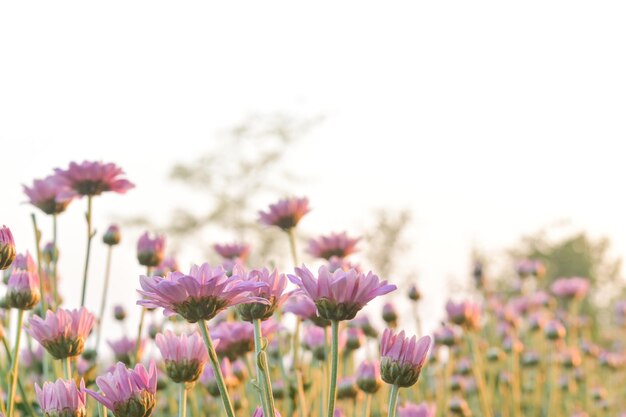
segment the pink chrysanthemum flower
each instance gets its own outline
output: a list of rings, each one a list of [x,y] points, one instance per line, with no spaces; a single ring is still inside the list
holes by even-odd
[[[266,417],[263,412],[262,408],[259,405],[255,410],[252,415],[252,417]],[[275,411],[275,417],[281,417],[280,413],[277,411]]]
[[[396,285],[389,285],[386,280],[381,282],[377,276],[370,272],[366,275],[352,269],[348,271],[337,270],[331,273],[326,266],[319,267],[317,279],[304,265],[303,268],[295,268],[296,276],[290,274],[288,278],[315,302],[320,317],[329,320],[350,320],[354,318],[359,310],[376,297],[386,294],[396,289]]]
[[[10,229],[4,225],[0,230],[0,270],[4,270],[8,268],[14,261],[16,257],[16,251],[14,239]]]
[[[251,322],[256,319],[265,320],[269,319],[274,313],[285,301],[290,296],[285,291],[287,283],[287,279],[284,274],[280,274],[275,270],[272,272],[265,268],[261,270],[255,270],[245,273],[243,267],[236,267],[234,273],[242,277],[244,281],[255,283],[263,283],[267,285],[251,290],[251,295],[260,298],[265,299],[267,303],[248,303],[238,305],[237,310],[242,320]]]
[[[402,387],[409,387],[415,384],[419,377],[422,367],[428,356],[428,351],[431,344],[431,336],[424,336],[418,340],[415,335],[409,340],[403,331],[396,335],[393,331],[389,329],[384,330],[381,342],[381,375],[384,382]]]
[[[117,363],[113,371],[97,378],[96,382],[102,393],[98,393],[86,388],[85,392],[109,409],[115,417],[151,417],[155,404],[155,396],[157,385],[157,371],[154,361],[151,362],[147,371],[142,364],[137,364],[134,369],[129,369],[121,362]]]
[[[314,358],[320,361],[326,361],[326,335],[323,329],[317,326],[309,326],[305,328],[303,337],[302,344],[305,348],[312,352]]]
[[[140,236],[137,245],[137,259],[141,265],[151,267],[156,267],[163,261],[165,248],[165,236],[161,235],[150,236],[147,231]]]
[[[165,257],[157,267],[155,268],[154,275],[160,276],[164,276],[171,272],[179,271],[179,266],[177,261],[175,257],[170,255]]]
[[[215,244],[213,247],[216,252],[223,258],[232,260],[237,259],[242,261],[246,260],[249,254],[250,250],[250,245],[246,243],[232,243],[230,244]]]
[[[59,309],[55,312],[47,310],[45,320],[37,316],[32,316],[29,321],[29,326],[24,330],[41,344],[55,359],[63,359],[80,355],[84,350],[84,344],[93,327],[95,318],[85,307],[78,310],[71,310]]]
[[[60,192],[59,199],[72,198],[76,196],[94,196],[109,191],[123,194],[130,189],[134,188],[134,184],[126,179],[121,178],[124,174],[123,170],[112,163],[105,163],[94,161],[85,161],[79,164],[72,161],[67,169],[55,168],[56,175],[69,189],[68,191]]]
[[[308,204],[309,202],[307,198],[291,198],[279,200],[277,203],[269,205],[269,209],[267,212],[259,211],[259,223],[269,226],[276,226],[286,231],[288,231],[297,226],[302,217],[310,211]]]
[[[322,318],[317,315],[317,309],[314,302],[306,295],[300,292],[295,292],[284,302],[283,311],[291,313],[303,320],[308,320],[321,327],[325,327],[330,326],[330,321]]]
[[[347,271],[353,269],[358,272],[362,272],[362,269],[360,265],[350,262],[348,259],[335,256],[333,256],[327,261],[327,266],[330,272],[335,272],[333,271],[340,270]]]
[[[572,277],[570,278],[560,278],[554,281],[551,287],[552,293],[559,298],[568,299],[581,299],[586,295],[589,289],[590,285],[587,279],[579,277]]]
[[[55,382],[45,382],[42,389],[35,383],[36,395],[44,417],[84,417],[86,414],[86,396],[84,391],[85,387],[84,381],[81,380],[79,389],[74,380],[67,381],[60,378]]]
[[[189,335],[185,334],[178,336],[168,330],[165,334],[157,334],[155,342],[161,353],[165,362],[166,371],[168,375],[173,381],[178,383],[185,382],[193,382],[197,380],[201,374],[208,359],[208,353],[203,341],[199,334],[195,332]]]
[[[350,238],[345,231],[340,233],[332,233],[328,235],[321,236],[316,239],[309,240],[308,252],[315,257],[322,258],[328,260],[333,257],[343,258],[357,251],[356,246],[360,238]]]
[[[398,413],[398,417],[436,417],[436,406],[425,402],[423,402],[417,405],[408,403],[403,406],[399,406],[397,411]]]
[[[39,277],[36,271],[32,271],[14,268],[12,271],[7,284],[6,301],[9,307],[25,310],[30,310],[39,302],[41,296],[39,286],[40,284]]]
[[[372,394],[377,392],[382,385],[382,381],[380,373],[380,365],[378,361],[365,360],[358,366],[356,373],[356,381],[357,385],[363,392]]]
[[[46,177],[42,180],[34,180],[33,185],[30,187],[23,185],[23,190],[29,199],[29,203],[38,208],[48,215],[59,214],[65,211],[74,196],[67,184],[60,176],[56,175]]]
[[[226,321],[219,324],[211,330],[211,339],[217,339],[220,341],[216,348],[217,355],[227,357],[233,361],[249,352],[254,351],[254,327],[251,323],[245,322],[230,322]],[[263,336],[269,338],[278,330],[279,324],[273,320],[268,320],[263,322],[261,328]]]
[[[115,340],[108,340],[107,343],[111,348],[113,352],[116,361],[121,362],[127,365],[130,365],[131,361],[135,354],[136,346],[136,338],[129,338],[126,336],[124,336],[119,339]],[[137,352],[137,355],[140,359],[147,342],[147,339],[141,339],[139,348]]]
[[[142,290],[137,291],[145,298],[136,303],[149,308],[163,307],[165,315],[179,314],[189,322],[194,323],[200,320],[209,320],[221,311],[228,307],[244,303],[268,303],[265,299],[251,296],[250,291],[267,284],[256,282],[244,281],[237,275],[227,276],[221,265],[213,269],[209,264],[205,263],[200,266],[193,265],[189,273],[173,272],[164,277],[154,276],[150,277],[144,276],[139,277]]]
[[[467,301],[456,303],[450,300],[446,305],[446,309],[449,321],[462,326],[468,329],[474,329],[478,328],[480,324],[481,312],[482,310],[480,305]]]

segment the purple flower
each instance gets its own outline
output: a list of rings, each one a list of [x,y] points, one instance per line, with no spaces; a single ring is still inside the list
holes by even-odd
[[[262,409],[259,405],[255,410],[252,415],[252,417],[265,417]],[[275,417],[281,417],[280,413],[277,411],[275,411]]]
[[[317,313],[317,309],[314,302],[306,295],[300,292],[298,292],[291,295],[284,304],[283,309],[285,311],[293,314],[303,320],[308,320],[321,327],[325,327],[330,325],[329,321],[318,316]]]
[[[396,289],[396,285],[388,285],[386,280],[381,282],[377,276],[370,272],[366,275],[352,269],[348,271],[338,270],[332,273],[324,266],[320,267],[317,279],[304,265],[303,268],[295,268],[296,276],[289,274],[289,279],[301,288],[303,292],[309,296],[316,305],[320,317],[329,320],[352,320],[358,311],[374,298],[388,293]]]
[[[111,224],[105,232],[103,236],[103,241],[106,245],[113,246],[119,244],[121,240],[121,235],[120,231],[119,226],[115,225],[116,224]]]
[[[55,312],[47,310],[45,320],[37,316],[32,316],[29,321],[29,327],[25,327],[25,331],[41,344],[54,358],[61,359],[77,356],[83,353],[85,342],[89,335],[93,327],[95,319],[93,315],[83,307],[79,310],[71,310],[59,309]]]
[[[155,235],[154,237],[150,237],[149,233],[145,232],[139,239],[137,245],[137,259],[141,265],[149,267],[156,267],[163,261],[165,248],[165,236],[161,235]]]
[[[211,331],[211,338],[219,340],[219,343],[216,348],[218,355],[227,357],[232,361],[254,350],[254,327],[251,323],[245,322],[223,322],[215,326]],[[263,336],[269,338],[275,333],[279,326],[277,322],[273,320],[268,320],[263,322],[261,328]]]
[[[436,413],[436,405],[430,405],[425,402],[423,402],[417,405],[408,403],[403,406],[398,407],[398,417],[435,417]]]
[[[74,196],[67,184],[62,178],[57,175],[53,175],[47,177],[42,180],[34,180],[33,185],[30,187],[23,185],[23,190],[29,199],[29,203],[38,208],[48,215],[57,214],[64,212]]]
[[[118,362],[113,371],[103,376],[97,377],[96,382],[102,393],[97,393],[89,389],[83,390],[111,411],[115,417],[147,417],[151,416],[155,406],[155,396],[157,384],[157,371],[154,361],[151,361],[148,371],[142,364],[137,364],[134,369],[128,369],[123,363]]]
[[[14,261],[16,257],[16,252],[14,239],[12,234],[9,228],[4,225],[0,230],[0,270],[4,270],[8,268]]]
[[[380,373],[380,363],[377,361],[364,360],[358,367],[356,373],[356,382],[358,387],[364,392],[372,394],[377,392],[380,388],[382,384],[382,381]]]
[[[134,184],[123,178],[120,177],[124,175],[123,170],[112,163],[105,163],[93,161],[85,161],[79,164],[72,161],[67,169],[55,168],[56,176],[70,189],[60,193],[58,198],[63,199],[72,198],[76,196],[94,196],[109,191],[123,194],[130,189],[134,188]]]
[[[81,380],[79,389],[74,380],[67,381],[60,378],[55,382],[45,382],[42,389],[35,383],[35,388],[36,394],[41,410],[46,417],[60,417],[69,416],[84,417],[86,414],[86,399],[84,381]]]
[[[32,271],[14,268],[11,273],[7,285],[6,300],[9,307],[25,310],[31,310],[40,300],[41,295],[39,288],[40,281],[36,271]]]
[[[178,383],[185,382],[192,382],[197,380],[201,374],[208,359],[208,353],[203,341],[199,334],[195,332],[189,335],[184,334],[177,336],[169,330],[164,334],[156,334],[156,344],[164,358],[166,370],[168,375],[173,381]]]
[[[448,318],[450,322],[457,324],[469,329],[477,329],[480,323],[481,311],[480,305],[467,301],[456,303],[452,301],[448,301],[446,305],[446,310],[448,314]]]
[[[551,287],[552,293],[559,298],[568,299],[582,299],[587,293],[589,289],[589,282],[586,278],[576,277],[572,277],[570,278],[560,278],[554,281]]]
[[[136,339],[124,336],[119,339],[115,340],[108,340],[107,343],[111,348],[114,354],[116,361],[125,363],[128,366],[131,362],[131,358],[135,355],[136,345]],[[137,353],[137,357],[141,357],[147,341],[146,339],[142,339]]]
[[[275,270],[270,273],[268,269],[264,268],[261,270],[253,270],[246,274],[242,267],[236,267],[234,273],[242,277],[244,282],[257,283],[262,283],[266,285],[258,287],[251,290],[251,295],[255,297],[265,299],[267,303],[248,303],[238,305],[237,310],[243,320],[251,322],[256,319],[265,320],[269,319],[273,314],[285,301],[289,295],[285,290],[287,283],[287,279],[284,274],[280,274]]]
[[[322,258],[328,260],[332,257],[343,258],[357,251],[356,245],[361,238],[350,238],[345,231],[341,233],[332,233],[328,235],[318,237],[317,239],[311,239],[309,242],[308,252],[315,257]]]
[[[274,204],[270,204],[268,212],[259,211],[259,223],[269,226],[276,226],[286,231],[287,231],[293,228],[298,224],[302,217],[310,211],[307,198],[292,198],[281,200]]]
[[[189,275],[178,272],[168,273],[166,277],[152,276],[153,277],[141,276],[140,281],[142,289],[138,291],[145,298],[136,302],[148,308],[164,307],[164,314],[168,316],[179,314],[189,322],[194,323],[200,320],[209,320],[227,307],[244,303],[268,303],[265,299],[251,296],[250,291],[267,284],[256,282],[244,281],[237,275],[227,276],[221,265],[213,269],[209,264],[205,263],[200,266],[192,265]]]
[[[250,250],[250,245],[246,243],[234,243],[230,244],[215,244],[213,247],[216,252],[223,258],[232,260],[237,259],[243,262],[248,257]]]
[[[403,330],[397,336],[392,330],[386,329],[384,330],[381,342],[381,373],[383,381],[403,387],[409,387],[415,384],[418,379],[423,365],[426,359],[431,343],[431,336],[424,336],[418,340],[415,335],[410,339],[406,338]]]

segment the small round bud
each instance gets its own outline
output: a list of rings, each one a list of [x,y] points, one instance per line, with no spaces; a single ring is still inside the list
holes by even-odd
[[[121,240],[121,235],[120,230],[118,226],[112,223],[108,228],[104,234],[102,240],[103,238],[103,243],[109,246],[113,246],[119,244]]]
[[[118,321],[124,321],[127,315],[125,308],[121,305],[118,305],[114,306],[114,318]]]
[[[409,299],[415,302],[419,301],[421,298],[421,292],[420,292],[415,284],[413,284],[409,289],[407,294]]]

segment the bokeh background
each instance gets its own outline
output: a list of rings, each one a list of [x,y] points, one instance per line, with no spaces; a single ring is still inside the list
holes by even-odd
[[[145,229],[166,232],[182,267],[211,258],[211,243],[251,239],[259,260],[289,269],[288,245],[281,235],[255,227],[256,212],[283,196],[308,196],[313,210],[301,223],[301,250],[307,237],[343,230],[362,238],[362,251],[354,259],[400,285],[415,279],[425,296],[420,308],[427,330],[442,317],[446,297],[470,290],[473,260],[484,259],[488,276],[504,279],[513,272],[514,259],[529,251],[524,235],[556,244],[584,236],[571,253],[599,250],[604,277],[622,283],[618,260],[626,252],[624,118],[626,107],[626,6],[623,2],[531,1],[512,3],[494,1],[412,2],[210,2],[114,1],[103,3],[57,1],[0,3],[0,147],[2,154],[0,221],[13,229],[19,251],[34,248],[30,208],[20,187],[70,162],[88,159],[111,161],[123,167],[137,187],[124,196],[105,195],[95,201],[94,223],[100,233],[113,221],[123,225],[123,243],[114,252],[111,303],[134,304],[141,269],[135,261],[135,240]],[[84,201],[77,201],[59,218],[60,273],[69,306],[77,306],[85,246]],[[99,234],[91,256],[89,299],[97,306],[105,257]],[[48,220],[37,214],[46,241],[51,238]]]

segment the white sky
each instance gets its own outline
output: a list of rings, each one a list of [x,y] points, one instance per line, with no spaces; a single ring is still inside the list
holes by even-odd
[[[119,163],[139,187],[124,197],[108,195],[96,200],[95,223],[102,231],[114,213],[162,212],[181,203],[171,200],[163,182],[172,163],[191,159],[209,148],[216,133],[252,113],[284,112],[307,116],[324,115],[327,121],[301,144],[290,161],[309,181],[292,194],[309,196],[315,209],[309,222],[324,231],[356,228],[367,221],[372,207],[411,207],[414,213],[415,266],[428,299],[425,313],[440,315],[448,277],[466,277],[469,251],[473,243],[490,250],[512,244],[518,236],[560,219],[571,219],[575,226],[613,239],[616,255],[626,253],[623,139],[625,135],[626,87],[626,2],[513,1],[384,2],[316,2],[306,5],[289,2],[165,2],[161,1],[55,2],[4,2],[0,4],[0,146],[2,157],[0,222],[11,226],[21,250],[32,244],[29,208],[18,204],[24,200],[20,186],[74,160],[97,159]],[[77,304],[84,243],[81,201],[61,218],[62,272],[70,307]],[[114,261],[117,288],[110,300],[132,303],[138,269],[134,264],[134,236],[127,236]],[[94,279],[101,273],[104,251],[96,244],[91,272]],[[99,290],[92,285],[89,298],[95,303]]]

